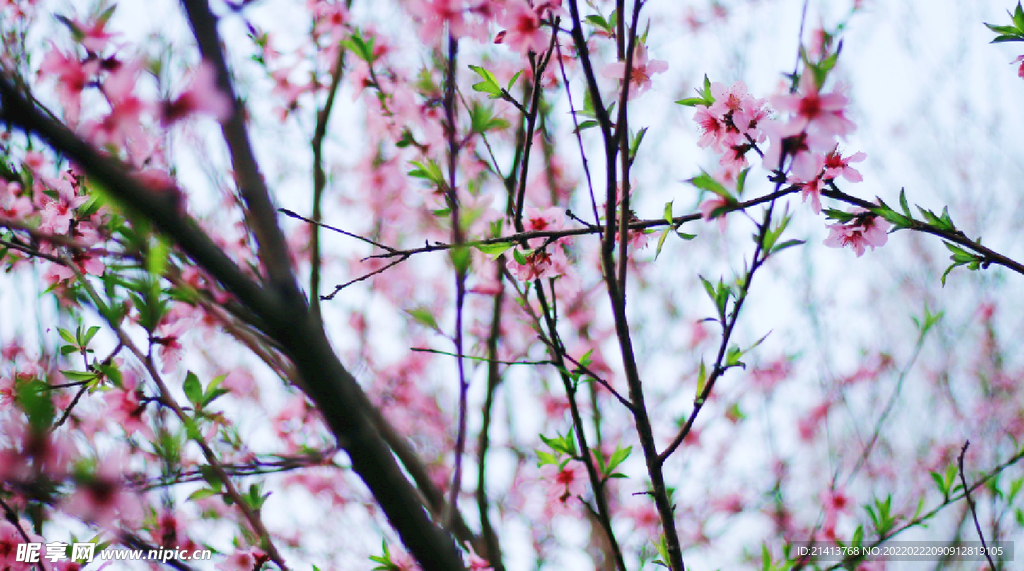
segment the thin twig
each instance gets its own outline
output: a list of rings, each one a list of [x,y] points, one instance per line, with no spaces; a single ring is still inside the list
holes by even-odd
[[[327,132],[327,127],[344,71],[344,62],[347,49],[344,44],[335,47],[338,51],[331,74],[331,79],[326,100],[323,107],[317,111],[316,124],[311,142],[313,154],[314,186],[312,214],[312,222],[318,225],[322,220],[322,206],[323,196],[326,186],[326,175],[323,165],[323,147]],[[319,318],[321,314],[319,292],[321,276],[321,245],[319,228],[314,228],[311,234],[310,255],[310,301],[311,311]],[[352,0],[346,0],[346,9],[351,7]]]
[[[989,563],[991,571],[996,571],[996,567],[992,559],[977,515],[975,503],[970,495],[970,488],[967,483],[964,466],[965,455],[970,443],[968,439],[963,446],[958,457],[959,474],[964,491],[964,496],[969,506],[976,529],[982,544],[983,551]]]
[[[278,208],[278,211],[288,216],[344,235],[364,242],[373,246],[392,253],[396,251],[395,249],[379,243],[357,234],[349,232],[331,225],[316,221],[305,217],[293,211],[286,208]]]
[[[344,283],[336,286],[334,290],[330,294],[326,295],[320,296],[320,300],[331,300],[342,290],[353,284],[363,281],[381,273],[409,259],[410,255],[405,255],[400,258],[372,272]]]

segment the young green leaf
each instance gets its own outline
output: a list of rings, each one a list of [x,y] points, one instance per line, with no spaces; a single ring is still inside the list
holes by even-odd
[[[500,242],[496,243],[478,244],[473,246],[486,255],[497,256],[503,253],[512,247],[514,243],[508,242]]]

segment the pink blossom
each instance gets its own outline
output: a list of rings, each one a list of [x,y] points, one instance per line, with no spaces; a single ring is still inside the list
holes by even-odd
[[[519,263],[514,257],[510,257],[507,263],[510,271],[518,280],[526,282],[540,279],[557,277],[568,272],[568,260],[562,248],[555,244],[551,244],[547,248],[534,250],[527,254],[523,254],[525,263]]]
[[[730,206],[734,203],[725,197],[715,194],[715,195],[701,203],[699,207],[703,221],[709,221],[717,218],[719,227],[722,232],[726,232],[727,224],[726,213],[720,210]]]
[[[82,35],[80,42],[89,52],[96,54],[101,53],[106,46],[109,40],[119,34],[107,32],[105,29],[108,19],[102,18],[97,18],[89,23],[74,22],[74,26]]]
[[[158,346],[158,352],[163,363],[162,372],[166,374],[174,372],[182,358],[183,345],[179,339],[195,325],[188,319],[178,319],[174,321],[165,321],[156,329],[154,341]]]
[[[704,149],[710,145],[715,152],[722,152],[722,146],[726,142],[725,138],[727,135],[726,124],[719,115],[711,112],[709,108],[701,108],[695,113],[694,120],[698,125],[701,130],[701,136],[697,144]]]
[[[563,228],[565,219],[564,210],[555,207],[551,207],[543,210],[528,206],[525,209],[524,226],[526,231],[544,231],[559,230]]]
[[[825,181],[822,175],[825,162],[825,158],[819,154],[804,153],[799,161],[794,164],[791,175],[786,180],[799,187],[804,202],[811,198],[811,208],[815,214],[821,213],[821,192],[825,187]]]
[[[235,397],[244,398],[259,399],[259,387],[256,380],[250,372],[240,369],[234,369],[227,374],[220,386],[231,391]]]
[[[349,19],[349,13],[347,8],[343,2],[328,2],[324,0],[308,0],[307,5],[314,16],[315,22],[315,29],[318,34],[324,33],[324,28],[330,33],[331,39],[339,43],[347,32],[346,25]]]
[[[710,94],[716,101],[708,107],[700,109],[695,113],[694,119],[703,133],[698,143],[700,147],[710,146],[715,152],[725,153],[720,162],[728,176],[734,177],[748,164],[744,155],[753,147],[753,143],[763,142],[766,137],[760,126],[767,119],[769,112],[764,100],[749,96],[745,84],[739,80],[728,88],[720,82],[711,83]]]
[[[420,26],[420,36],[423,41],[432,44],[437,42],[441,37],[446,25],[454,37],[463,37],[469,35],[474,35],[474,27],[468,24],[464,15],[467,9],[465,0],[416,0],[408,6]]]
[[[74,182],[66,171],[60,179],[54,179],[47,181],[57,192],[57,199],[42,194],[42,218],[39,230],[55,234],[68,234],[72,220],[76,217],[73,211],[88,200],[88,196],[76,196],[77,193]]]
[[[15,571],[27,571],[32,568],[32,564],[16,561],[18,545],[24,543],[24,539],[19,532],[16,526],[3,519],[0,523],[0,569]]]
[[[65,112],[67,120],[72,124],[77,123],[80,107],[80,99],[81,93],[99,70],[100,62],[95,59],[88,59],[83,62],[79,58],[64,54],[54,44],[44,57],[39,73],[40,77],[44,77],[52,75],[57,77],[57,90],[58,98]]]
[[[128,490],[122,483],[127,467],[127,458],[122,454],[103,457],[99,463],[96,473],[80,478],[75,492],[64,503],[63,508],[69,514],[106,529],[112,529],[114,521],[119,520],[125,525],[133,526],[141,523],[143,516],[141,500]]]
[[[0,433],[11,443],[7,449],[0,449],[0,481],[25,482],[43,477],[57,481],[63,479],[68,471],[68,465],[78,452],[66,432],[49,433],[35,430],[21,422],[13,420],[0,422]]]
[[[136,432],[141,430],[145,433],[149,430],[144,418],[145,406],[141,401],[142,392],[135,374],[130,371],[123,371],[122,388],[116,389],[106,392],[103,396],[108,408],[108,418],[114,423],[122,427],[127,435],[131,436]]]
[[[2,375],[0,378],[0,405],[8,405],[14,402],[15,396],[15,380],[13,376],[7,375]]]
[[[107,76],[102,85],[102,90],[105,96],[112,104],[121,102],[131,96],[138,82],[143,69],[143,62],[139,60],[134,60],[127,63],[117,65],[116,69],[112,70]]]
[[[832,405],[830,401],[825,401],[816,406],[804,417],[798,421],[798,430],[801,439],[805,441],[811,441],[817,432],[821,423],[827,416]]]
[[[713,82],[710,87],[711,95],[715,101],[708,109],[712,114],[724,116],[731,112],[736,112],[748,108],[760,107],[763,103],[763,100],[756,100],[749,95],[745,83],[741,81],[737,81],[731,87],[726,88],[724,84],[720,82]]]
[[[1014,59],[1012,63],[1020,63],[1018,70],[1018,75],[1020,78],[1024,78],[1024,54]]]
[[[848,246],[853,249],[858,257],[862,256],[868,245],[873,249],[884,245],[887,241],[888,236],[887,232],[892,226],[889,222],[862,209],[856,211],[864,213],[847,224],[839,223],[827,225],[830,231],[829,236],[823,241],[824,245],[837,248]]]
[[[838,84],[833,92],[822,94],[812,73],[806,72],[802,75],[798,93],[774,96],[771,100],[772,105],[779,111],[794,113],[791,123],[800,131],[807,129],[818,132],[829,137],[844,136],[854,129],[854,125],[844,114],[848,99],[843,93],[845,86]]]
[[[691,335],[689,345],[690,349],[694,349],[700,345],[710,337],[710,334],[705,324],[705,320],[697,320],[692,323],[691,328]]]
[[[118,147],[124,147],[129,140],[137,141],[145,138],[141,124],[141,116],[149,109],[149,105],[138,98],[133,93],[142,69],[142,63],[138,61],[125,64],[117,63],[102,83],[101,90],[111,107],[111,112],[100,120],[90,120],[82,128],[96,145],[102,146],[111,145]]]
[[[23,164],[32,170],[34,173],[40,173],[47,163],[45,155],[38,151],[26,151]]]
[[[835,529],[838,521],[839,514],[851,514],[851,501],[842,488],[837,489],[831,489],[821,494],[820,499],[824,512],[825,518],[822,526],[826,537],[834,540],[836,537]]]
[[[823,154],[835,148],[835,142],[834,138],[813,130],[804,129],[799,122],[784,122],[777,120],[765,120],[762,125],[763,132],[771,142],[769,148],[765,153],[762,163],[767,170],[778,170],[783,168],[783,162],[786,157],[792,158],[791,169],[795,170],[804,179],[812,177],[815,170],[818,166],[818,158],[814,155]]]
[[[586,484],[582,466],[577,463],[571,461],[562,468],[554,464],[548,464],[541,467],[541,477],[548,490],[548,503],[553,507],[558,505],[565,506],[573,499],[582,496],[586,490]]]
[[[217,84],[217,71],[209,62],[203,60],[196,69],[189,85],[175,100],[163,103],[161,120],[164,125],[168,125],[195,113],[204,113],[210,115],[219,121],[225,121],[230,118],[234,107],[228,95],[221,90]]]
[[[275,83],[272,94],[281,98],[286,102],[286,107],[283,112],[283,117],[295,109],[298,105],[297,101],[300,95],[308,91],[311,85],[307,84],[298,84],[291,81],[290,76],[293,68],[282,68],[272,72],[271,76]],[[357,70],[366,64],[364,63],[357,66]],[[369,67],[366,68],[367,78],[369,75]]]
[[[792,367],[788,358],[783,357],[773,361],[766,366],[757,367],[751,372],[752,382],[755,387],[767,391],[773,389],[775,385],[787,378],[792,372]]]
[[[849,163],[862,161],[866,158],[866,154],[862,152],[858,152],[848,157],[842,157],[837,148],[826,155],[824,162],[825,173],[823,177],[827,180],[837,178],[841,176],[850,182],[859,182],[863,180],[862,175],[855,169],[850,166]]]
[[[214,567],[221,571],[252,571],[257,568],[259,564],[266,561],[268,557],[263,551],[255,547],[244,550],[237,550],[221,562]]]
[[[23,195],[21,184],[16,182],[9,182],[5,184],[0,179],[0,218],[4,218],[12,220],[20,220],[32,213],[33,209],[31,201],[28,197]]]
[[[747,143],[731,146],[725,150],[719,162],[725,177],[731,180],[736,180],[742,170],[750,165],[746,158],[746,154],[751,148]]]
[[[482,558],[476,554],[471,545],[467,543],[466,546],[469,551],[468,561],[470,566],[470,571],[493,571],[493,570],[488,561]]]
[[[506,4],[506,11],[498,22],[506,28],[495,38],[495,43],[506,43],[512,49],[525,55],[529,52],[542,53],[547,49],[550,39],[548,34],[542,29],[539,11],[524,0],[512,0]]]
[[[642,94],[651,88],[652,84],[651,75],[665,72],[668,68],[667,62],[663,60],[649,60],[646,46],[638,43],[635,49],[629,77],[630,86],[628,96],[630,100]],[[626,77],[626,61],[618,61],[606,65],[601,72],[604,77],[621,80]]]

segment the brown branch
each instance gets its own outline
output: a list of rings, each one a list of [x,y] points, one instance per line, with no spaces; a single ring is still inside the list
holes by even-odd
[[[322,219],[322,199],[326,184],[326,175],[323,165],[323,146],[327,131],[327,126],[344,70],[344,61],[347,50],[344,46],[339,46],[331,77],[327,98],[323,106],[317,113],[316,124],[311,144],[313,152],[314,182],[314,189],[312,213],[312,223],[319,225]],[[321,247],[319,226],[312,229],[310,252],[310,287],[309,300],[313,314],[319,317],[321,313],[320,306],[319,290],[321,275]],[[346,7],[351,7],[351,0],[347,0]]]
[[[230,97],[233,104],[233,113],[221,126],[222,133],[229,150],[236,183],[246,206],[246,218],[258,244],[259,256],[271,282],[279,294],[290,297],[297,288],[291,270],[287,246],[283,233],[277,223],[275,211],[270,195],[252,148],[245,123],[246,112],[241,101],[235,94],[231,78],[220,43],[217,27],[217,19],[211,11],[207,0],[183,0],[183,4],[200,51],[204,59],[212,64],[217,73],[217,84],[219,89]]]
[[[722,339],[711,371],[702,390],[695,400],[694,407],[686,421],[666,449],[659,454],[657,461],[663,465],[670,455],[679,447],[690,432],[697,417],[707,400],[717,381],[731,366],[723,365],[729,344],[742,307],[746,299],[754,276],[757,271],[767,260],[770,253],[763,250],[763,246],[766,234],[770,229],[774,203],[766,209],[763,221],[760,226],[752,263],[746,273],[742,286],[733,306],[731,313],[719,315],[719,319],[723,327]]]
[[[477,450],[477,486],[475,494],[481,525],[481,535],[486,547],[482,555],[496,571],[504,571],[500,543],[490,518],[489,500],[487,495],[486,462],[490,441],[489,436],[495,392],[503,379],[499,370],[498,351],[498,343],[500,336],[500,327],[505,290],[503,270],[505,257],[499,255],[495,278],[500,286],[494,298],[491,322],[487,340],[488,368],[487,389],[482,411],[482,425],[478,435]]]
[[[975,504],[970,495],[970,488],[967,483],[964,466],[964,460],[966,452],[969,446],[969,440],[967,440],[963,446],[958,457],[958,463],[959,473],[964,492],[964,496],[969,506],[976,529],[980,539],[985,556],[989,563],[991,571],[996,571],[996,567],[992,559],[983,533],[978,518]]]

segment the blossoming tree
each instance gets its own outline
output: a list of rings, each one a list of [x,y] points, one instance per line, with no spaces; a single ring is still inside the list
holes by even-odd
[[[678,28],[699,39],[709,26],[742,27],[733,15],[758,6],[682,6],[587,0],[410,0],[383,4],[321,0],[271,7],[251,0],[141,4],[0,1],[0,260],[6,272],[0,380],[0,569],[99,569],[104,562],[73,552],[73,543],[215,552],[217,569],[605,569],[757,567],[765,569],[888,568],[862,551],[905,538],[934,540],[951,549],[982,540],[972,564],[1005,569],[1024,522],[1022,507],[1023,368],[999,318],[993,273],[1017,287],[1024,271],[1001,236],[970,238],[987,228],[976,216],[964,227],[914,189],[867,194],[850,84],[842,79],[842,33],[863,17],[861,1],[822,14],[814,28],[804,1],[793,51],[772,64],[779,84],[755,90],[705,69],[671,87],[670,72],[701,63],[669,43]],[[873,297],[855,317],[881,333],[858,347],[830,345],[813,277],[786,276],[801,251],[808,268],[870,263],[864,254],[905,238],[914,245],[893,278],[905,292]],[[791,292],[766,294],[783,283],[807,285],[798,306],[812,326],[797,336],[792,316],[766,323]],[[679,162],[678,137],[689,138],[696,159],[668,185],[656,161]],[[972,283],[985,300],[962,315],[940,297]],[[1009,25],[989,24],[998,42],[1024,40],[1024,12],[1018,4]],[[838,559],[797,551],[799,540],[844,548]],[[28,562],[23,544],[46,544],[45,557]],[[949,251],[952,264],[935,270],[934,245]],[[202,569],[185,558],[150,564]],[[156,20],[158,34],[137,33]],[[32,304],[8,292],[30,291]]]

